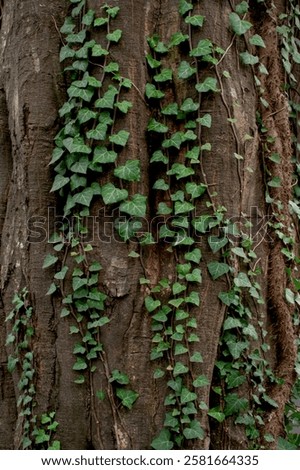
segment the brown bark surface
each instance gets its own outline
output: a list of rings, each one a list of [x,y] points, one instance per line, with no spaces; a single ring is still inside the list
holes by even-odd
[[[28,239],[28,222],[31,217],[39,217],[48,225],[49,213],[60,215],[60,207],[50,190],[52,183],[52,172],[48,165],[53,148],[53,138],[59,127],[58,110],[65,100],[66,84],[59,61],[60,36],[58,31],[67,12],[68,1],[4,0],[1,14],[0,59],[0,154],[1,158],[0,179],[1,276],[0,331],[0,449],[14,449],[20,447],[17,409],[19,372],[9,375],[6,366],[9,349],[5,345],[8,326],[5,319],[11,309],[13,294],[27,286],[34,313],[35,336],[34,341],[37,413],[55,410],[59,426],[57,434],[63,449],[146,449],[163,425],[165,410],[163,405],[167,381],[153,379],[154,364],[149,360],[152,340],[151,321],[143,303],[147,290],[138,282],[141,275],[149,278],[153,287],[159,279],[170,275],[174,281],[176,260],[163,243],[141,249],[141,258],[129,258],[128,253],[137,246],[134,242],[123,243],[110,233],[112,216],[107,209],[99,219],[100,240],[96,236],[93,241],[94,253],[104,268],[101,274],[101,286],[108,296],[107,314],[112,321],[102,329],[106,366],[99,362],[97,372],[82,385],[75,385],[73,346],[76,340],[69,333],[69,319],[60,319],[61,299],[45,295],[52,281],[53,270],[42,270],[42,259],[51,249],[46,240],[52,228],[51,216],[44,240],[35,243]],[[206,152],[202,168],[197,169],[196,181],[202,182],[204,174],[213,194],[216,190],[215,204],[227,207],[227,216],[239,224],[241,217],[253,222],[255,231],[267,213],[264,195],[264,177],[260,151],[261,145],[256,122],[257,98],[251,67],[241,65],[238,54],[245,49],[244,39],[239,39],[228,51],[216,71],[222,93],[204,96],[201,102],[201,110],[212,113],[213,127],[203,131],[202,141],[212,143],[212,152]],[[123,30],[123,40],[112,51],[124,74],[135,83],[128,96],[135,103],[132,111],[117,125],[131,132],[130,142],[120,157],[125,160],[129,154],[141,161],[142,179],[137,190],[150,198],[148,219],[156,212],[156,196],[151,188],[157,176],[149,166],[150,153],[156,142],[147,142],[146,129],[151,110],[143,98],[148,72],[144,57],[148,46],[146,38],[157,32],[164,40],[180,29],[177,1],[171,0],[123,0],[115,25]],[[206,375],[212,384],[225,311],[218,298],[219,291],[228,290],[227,279],[212,281],[206,267],[208,262],[219,259],[218,254],[213,255],[204,236],[198,243],[203,255],[201,263],[203,282],[199,288],[202,305],[193,312],[198,322],[199,346],[205,362],[195,367],[194,372]],[[280,308],[271,292],[284,277],[284,264],[273,280],[266,279],[276,270],[274,254],[271,258],[273,246],[258,233],[257,257],[261,258],[263,295],[270,295],[270,302],[253,309],[254,323],[264,316],[264,325],[271,333],[278,332],[278,337],[272,340],[270,358],[281,375],[283,366],[289,368],[287,386],[282,403],[287,399],[293,381],[291,368],[293,347],[283,351],[281,332],[288,327],[293,335],[289,318],[280,323],[272,313]],[[211,0],[207,2],[195,2],[195,10],[207,17],[200,37],[208,37],[225,50],[233,39],[226,20],[232,9],[230,3]],[[107,372],[120,368],[130,376],[132,388],[139,393],[139,398],[131,411],[114,410],[109,399],[101,402],[95,400],[96,391],[107,386]],[[206,439],[195,444],[196,448],[240,449],[247,448],[248,444],[242,430],[233,424],[229,427],[210,423],[206,414],[200,412],[198,417],[206,432]],[[168,92],[168,100],[180,102],[192,93],[192,85],[177,82]],[[287,102],[281,94],[278,102],[279,83],[270,88],[266,82],[274,113]],[[271,36],[265,55],[276,55],[278,45],[272,43],[271,26],[266,22],[256,30]],[[278,113],[270,123],[281,143],[290,137],[280,130],[282,116]],[[209,406],[214,399],[210,387],[200,388],[199,399]],[[207,198],[197,205],[197,214],[205,213]],[[275,434],[282,423],[282,406],[278,413]],[[175,56],[168,67],[175,68],[182,59]],[[97,215],[102,206],[100,201],[95,203],[93,213]],[[89,5],[99,11],[99,1],[91,0]],[[232,78],[226,81],[222,74],[225,69]],[[244,155],[244,160],[234,159],[233,153]],[[211,71],[201,70],[201,81]],[[227,118],[236,118],[236,123],[228,124]],[[252,140],[245,140],[245,134],[252,136]],[[245,386],[245,396],[251,392]],[[285,115],[284,126],[289,124]],[[282,282],[281,297],[285,286]]]

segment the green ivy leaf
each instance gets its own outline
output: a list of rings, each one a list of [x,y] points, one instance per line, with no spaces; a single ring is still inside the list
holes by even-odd
[[[88,26],[90,26],[93,22],[95,14],[95,11],[90,9],[82,18],[82,24]]]
[[[151,69],[153,69],[157,68],[161,66],[161,61],[154,59],[151,54],[147,54],[146,57],[147,62]]]
[[[153,186],[153,189],[166,191],[167,190],[169,189],[169,185],[162,179],[158,179]],[[165,206],[167,205],[164,203],[159,203],[164,205],[160,207],[166,207],[170,210],[169,206]],[[172,210],[171,211],[172,213]]]
[[[145,89],[145,93],[147,98],[152,99],[160,99],[164,97],[165,95],[163,92],[156,88],[153,84],[147,83]]]
[[[236,278],[234,280],[234,284],[238,287],[252,287],[252,285],[246,273],[240,272]]]
[[[71,166],[71,171],[75,173],[86,174],[87,172],[88,166],[90,162],[89,161],[88,157],[85,156],[85,157],[80,158],[80,160]]]
[[[138,160],[128,160],[125,165],[124,165],[117,167],[114,171],[114,175],[120,178],[129,181],[140,181],[141,172],[140,171],[140,161]]]
[[[132,216],[140,217],[144,217],[146,213],[146,209],[147,207],[146,205],[147,197],[140,194],[135,194],[135,196],[134,194],[129,202],[129,200],[124,202],[120,205],[120,211],[125,212]]]
[[[109,138],[109,140],[110,142],[123,147],[127,144],[128,139],[130,135],[130,134],[128,131],[122,130],[115,134],[111,135]]]
[[[129,384],[129,378],[127,374],[123,373],[116,369],[114,370],[113,370],[111,374],[111,379],[110,377],[109,382],[111,382],[115,381],[121,385],[125,385]]]
[[[196,68],[191,66],[187,61],[182,61],[179,66],[178,69],[178,78],[183,79],[187,79],[193,76],[196,72]]]
[[[108,7],[106,4],[105,7],[107,15],[114,19],[117,15],[120,10],[120,7],[116,6],[117,7]]]
[[[151,447],[156,450],[170,450],[173,448],[174,444],[171,440],[171,435],[170,431],[166,429],[162,429],[162,430],[159,434],[151,443]]]
[[[120,397],[121,402],[123,406],[129,409],[132,409],[132,407],[135,402],[139,396],[140,395],[136,392],[131,390],[129,390],[122,388],[117,388],[116,390],[116,394],[119,399]]]
[[[225,237],[219,238],[216,236],[209,236],[208,239],[208,243],[213,253],[216,253],[228,243],[228,239]]]
[[[68,34],[66,37],[66,41],[71,44],[83,43],[85,41],[86,37],[86,30],[84,29],[79,32],[75,34]]]
[[[165,69],[164,69],[158,74],[153,77],[156,82],[159,83],[160,83],[172,80],[172,69],[167,68]]]
[[[97,113],[96,112],[91,110],[88,108],[83,108],[78,111],[77,117],[80,124],[83,124],[87,122],[92,119],[96,119],[97,115]]]
[[[187,98],[182,104],[180,108],[180,110],[186,113],[194,112],[198,110],[199,106],[200,106],[199,103],[194,102],[191,98]]]
[[[246,33],[252,26],[253,25],[249,22],[244,20],[242,20],[238,14],[234,12],[233,12],[229,14],[229,20],[232,31],[239,36],[240,36]]]
[[[65,18],[63,26],[60,28],[60,32],[63,34],[68,34],[72,33],[75,27],[75,24],[73,18],[72,18],[68,16],[68,17]]]
[[[121,201],[127,198],[128,194],[127,190],[123,189],[120,189],[116,187],[111,183],[106,183],[102,188],[102,197],[105,204],[113,204]]]
[[[197,119],[197,123],[198,122],[204,127],[211,128],[212,123],[212,119],[211,114],[206,113],[203,117]]]
[[[176,175],[176,179],[178,180],[182,178],[186,178],[187,177],[195,174],[195,172],[192,168],[188,167],[183,164],[179,163],[174,163],[169,171],[167,171],[167,175]]]
[[[217,407],[209,410],[207,414],[211,417],[215,419],[220,423],[222,423],[225,419],[226,417],[224,413],[220,411],[218,407]]]
[[[226,406],[224,411],[226,416],[230,416],[234,414],[238,414],[248,408],[248,400],[245,398],[241,398],[235,393],[233,393],[226,396],[225,397]]]
[[[234,359],[239,359],[241,356],[243,352],[249,345],[249,343],[244,341],[229,341],[226,343],[230,353]]]
[[[94,192],[92,188],[85,188],[82,192],[78,193],[73,196],[73,201],[76,203],[89,207],[92,199],[94,195]]]
[[[150,313],[154,311],[156,309],[161,305],[161,302],[159,300],[155,300],[153,297],[149,296],[148,295],[145,299],[145,305],[148,312]]]
[[[187,41],[189,38],[190,37],[186,34],[184,34],[180,31],[181,32],[177,32],[171,36],[170,43],[169,41],[168,47],[171,48],[179,45],[183,42]]]
[[[221,292],[218,294],[218,298],[226,305],[229,306],[235,302],[235,299],[236,295],[234,291],[230,291],[226,292]]]
[[[162,109],[162,114],[167,115],[173,115],[177,116],[179,110],[178,105],[177,103],[171,103]]]
[[[189,296],[187,296],[185,300],[186,300],[187,303],[190,303],[199,307],[200,305],[200,297],[198,292],[194,291],[193,291],[191,292],[190,292]]]
[[[187,183],[185,187],[186,191],[191,197],[191,199],[193,199],[201,197],[206,190],[207,189],[206,185],[202,184],[202,183],[198,185],[195,183]]]
[[[73,370],[80,371],[80,370],[84,370],[88,368],[88,366],[87,364],[83,358],[77,357],[76,360],[75,364],[73,366]]]
[[[186,374],[189,370],[190,369],[181,362],[176,362],[173,371],[173,376],[175,377],[182,374]]]
[[[213,51],[213,46],[212,42],[208,39],[201,39],[198,43],[198,45],[190,51],[190,56],[194,57],[198,57],[210,55]]]
[[[71,98],[80,98],[85,101],[90,102],[94,94],[94,91],[89,89],[85,89],[79,88],[73,85],[71,85],[67,90],[68,96]]]
[[[113,105],[119,109],[119,110],[125,114],[127,114],[130,108],[131,110],[132,106],[132,102],[125,100],[118,102]]]
[[[185,254],[185,256],[184,256],[187,261],[191,261],[195,263],[199,264],[200,261],[202,256],[201,251],[199,248],[196,248],[190,252]]]
[[[242,325],[241,320],[236,318],[230,317],[228,317],[225,321],[223,325],[223,329],[224,331],[236,328],[238,328],[242,327]]]
[[[75,276],[72,280],[72,287],[74,292],[76,291],[87,284],[87,279],[83,279]]]
[[[208,91],[216,92],[220,91],[217,87],[217,79],[216,79],[213,77],[208,77],[201,83],[196,85],[195,87],[198,92],[201,93],[210,92]]]
[[[175,215],[176,215],[189,212],[196,208],[195,207],[192,203],[185,201],[184,202],[176,201],[175,204]]]
[[[215,261],[208,263],[208,269],[210,274],[214,281],[220,277],[225,274],[229,272],[230,268],[230,266],[229,265],[225,263],[222,263]]]
[[[254,65],[258,63],[259,61],[259,57],[251,54],[248,51],[240,53],[240,55],[242,62],[246,65]]]
[[[73,58],[75,55],[75,51],[72,49],[67,45],[65,46],[64,46],[60,49],[60,53],[59,58],[61,63],[62,62],[66,59],[69,58]]]
[[[92,57],[98,57],[107,56],[109,53],[109,51],[101,46],[100,44],[96,44],[92,47],[92,51],[91,53]]]
[[[58,261],[58,257],[54,255],[48,254],[45,258],[45,259],[43,263],[43,269],[45,269],[53,265]]]
[[[188,11],[193,10],[193,4],[185,0],[180,0],[179,3],[179,12],[181,16],[185,15]]]
[[[116,29],[116,30],[112,32],[107,34],[106,36],[107,40],[113,42],[118,43],[120,40],[122,36],[122,30],[118,29]]]
[[[70,179],[69,177],[65,177],[59,174],[57,175],[56,175],[52,186],[50,192],[53,192],[58,190],[65,186],[65,185],[69,183]]]
[[[205,375],[200,375],[193,381],[193,385],[195,388],[202,387],[210,385],[210,383],[208,379]]]
[[[202,428],[199,422],[195,420],[190,423],[189,427],[188,427],[183,430],[183,434],[186,439],[198,439],[203,440],[205,436],[204,430]]]
[[[114,163],[117,157],[117,153],[113,151],[107,149],[106,147],[102,146],[96,146],[94,152],[93,164],[98,163],[102,164],[109,163]]]
[[[95,107],[97,107],[105,109],[113,109],[114,107],[115,98],[118,93],[118,91],[114,86],[110,85],[105,93],[102,98],[98,99],[95,103]]]
[[[90,139],[101,140],[105,140],[106,138],[107,129],[107,125],[102,123],[99,123],[96,127],[96,128],[91,130],[86,133],[87,138]]]
[[[108,18],[106,17],[99,17],[94,20],[94,25],[95,27],[99,27],[104,25],[108,23]]]
[[[181,392],[180,399],[180,403],[183,404],[197,400],[197,395],[195,392],[191,392],[190,390],[185,387],[183,387]]]
[[[196,363],[203,363],[203,358],[200,352],[196,352],[191,356],[190,361]],[[197,343],[199,340],[199,338],[195,335],[197,338]]]
[[[265,43],[260,35],[256,34],[249,39],[250,44],[261,47],[265,48],[266,47]]]
[[[186,275],[186,280],[189,282],[196,282],[201,283],[202,281],[201,269],[195,268],[192,272]]]
[[[152,118],[151,118],[148,124],[147,130],[152,132],[165,133],[168,131],[168,126],[165,125],[158,122],[156,119]]]
[[[189,24],[193,25],[191,26],[202,27],[204,22],[205,17],[201,15],[195,15],[191,16],[187,16],[185,19],[185,21],[188,25]]]
[[[205,214],[192,220],[192,225],[194,226],[195,230],[201,233],[206,233],[209,227],[210,221],[211,223],[212,217],[209,215]]]
[[[74,153],[89,154],[93,151],[92,150],[89,146],[84,143],[84,139],[83,138],[79,136],[75,136],[73,139],[73,137],[69,137],[63,140],[64,145],[70,153]]]
[[[61,270],[54,275],[54,278],[58,280],[63,280],[65,278],[66,274],[67,273],[69,268],[67,267],[69,266],[64,266]]]

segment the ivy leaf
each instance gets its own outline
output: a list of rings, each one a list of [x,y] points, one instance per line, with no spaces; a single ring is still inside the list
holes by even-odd
[[[53,192],[58,190],[65,186],[65,185],[69,183],[70,179],[69,177],[65,177],[59,174],[57,175],[56,175],[51,189],[50,192]]]
[[[233,393],[226,396],[225,397],[226,406],[224,411],[226,416],[230,416],[234,414],[238,414],[239,412],[244,411],[247,407],[248,409],[248,400],[245,398],[241,398],[235,393]]]
[[[68,17],[65,18],[63,26],[60,28],[60,32],[63,34],[68,34],[72,33],[75,27],[75,24],[72,18],[68,16]]]
[[[89,207],[92,199],[94,195],[94,192],[92,188],[85,188],[82,192],[78,193],[73,196],[73,201],[76,203]]]
[[[87,172],[88,167],[89,163],[89,159],[86,157],[82,157],[80,160],[71,166],[71,171],[75,173],[86,174]]]
[[[54,255],[48,254],[45,258],[42,268],[45,269],[53,265],[57,262],[58,258],[58,257]]]
[[[185,256],[184,256],[187,261],[191,261],[198,264],[200,261],[202,256],[201,251],[199,248],[196,248],[190,252],[185,254]]]
[[[126,145],[130,134],[128,131],[122,130],[115,134],[111,135],[109,138],[109,140],[110,142],[123,147]]]
[[[89,89],[85,89],[79,88],[73,85],[71,85],[67,90],[68,96],[71,98],[80,98],[85,101],[90,102],[94,94],[94,91]]]
[[[96,127],[96,128],[89,131],[86,133],[88,139],[103,140],[105,140],[107,131],[107,125],[102,123],[99,123]]]
[[[194,102],[191,98],[187,98],[182,104],[180,108],[180,110],[186,113],[188,113],[192,112],[197,111],[200,105],[199,104],[199,103]]]
[[[190,369],[181,362],[176,362],[173,371],[173,376],[175,377],[179,375],[187,373],[189,370]]]
[[[201,15],[196,15],[192,16],[188,16],[185,18],[185,22],[188,24],[190,24],[193,26],[195,26],[202,27],[204,22],[205,17]]]
[[[79,110],[77,116],[79,123],[82,124],[89,121],[90,119],[94,119],[97,117],[97,113],[96,112],[91,110],[88,108],[83,108]]]
[[[194,75],[196,72],[196,68],[191,66],[187,61],[182,61],[179,66],[178,69],[178,78],[183,79],[187,79]]]
[[[167,68],[169,69],[164,69],[158,74],[153,77],[156,82],[159,83],[160,83],[172,80],[172,69],[171,69]]]
[[[122,112],[125,114],[127,114],[130,108],[131,110],[132,106],[132,102],[125,100],[115,103],[115,107],[116,107]]]
[[[174,163],[171,168],[171,169],[167,171],[167,175],[176,175],[176,179],[178,180],[189,176],[195,174],[195,172],[192,168],[188,167],[183,164],[178,163]]]
[[[154,152],[150,160],[150,163],[159,162],[161,162],[165,164],[168,164],[169,160],[168,157],[163,154],[161,150],[157,150],[159,151]]]
[[[228,239],[225,237],[219,238],[215,236],[209,236],[208,239],[208,243],[213,253],[215,253],[217,252],[228,243]]]
[[[228,317],[225,321],[223,325],[223,329],[224,331],[236,328],[242,327],[242,325],[241,320],[236,318],[230,317]]]
[[[187,183],[185,187],[187,192],[191,197],[191,199],[195,199],[196,198],[201,197],[206,190],[207,189],[206,185],[202,184],[202,183],[198,185],[195,183]]]
[[[186,213],[192,211],[195,207],[192,203],[185,201],[184,202],[176,201],[175,204],[175,215],[181,214],[182,213]]]
[[[54,275],[54,278],[58,280],[63,280],[65,278],[66,274],[67,273],[69,268],[67,267],[69,266],[64,266],[61,270]]]
[[[93,22],[95,14],[95,11],[90,9],[82,18],[82,24],[88,26],[90,26]]]
[[[84,359],[77,356],[75,364],[73,366],[73,370],[79,371],[80,370],[84,370],[88,368],[88,366]]]
[[[224,413],[220,411],[218,407],[217,408],[213,408],[211,409],[207,412],[208,416],[209,416],[215,419],[220,423],[222,423],[225,419],[226,417]]]
[[[248,51],[240,53],[240,55],[242,62],[246,65],[254,65],[258,63],[259,61],[259,57],[251,54]]]
[[[127,198],[128,197],[128,193],[126,189],[120,189],[116,187],[111,183],[106,183],[102,188],[102,197],[105,204],[113,204],[121,201]]]
[[[158,179],[153,186],[153,189],[161,190],[165,191],[169,189],[169,185],[162,179]],[[165,203],[164,203],[159,203],[165,205],[161,207],[167,206],[166,205]],[[170,208],[168,207],[167,205],[168,208],[169,210]],[[172,213],[172,210],[171,211]]]
[[[149,131],[161,133],[166,133],[168,130],[168,126],[165,125],[158,122],[156,119],[152,118],[151,118],[148,124],[147,130]]]
[[[97,27],[103,26],[103,25],[108,23],[108,18],[104,17],[99,17],[94,20],[94,26]]]
[[[128,160],[125,165],[117,167],[114,171],[114,175],[122,179],[129,181],[139,181],[140,179],[140,161],[138,160]]]
[[[180,399],[180,403],[183,404],[193,401],[195,401],[197,398],[197,394],[191,391],[185,387],[183,387],[181,392]]]
[[[234,280],[234,284],[238,287],[252,287],[252,285],[246,273],[240,272],[236,278]]]
[[[198,84],[195,86],[196,90],[200,93],[209,92],[209,91],[216,92],[220,91],[217,87],[217,80],[213,77],[207,77],[202,83]]]
[[[209,272],[213,279],[214,280],[218,279],[220,277],[226,273],[228,273],[230,269],[230,267],[229,265],[225,263],[222,263],[215,261],[208,263],[208,268]]]
[[[178,112],[178,104],[176,103],[171,103],[162,109],[162,114],[167,115],[173,115],[177,116]]]
[[[185,299],[187,303],[190,303],[194,305],[199,306],[200,304],[200,297],[198,292],[194,291],[192,291],[186,299]]]
[[[159,434],[151,443],[151,447],[156,450],[170,450],[172,449],[174,445],[172,441],[171,440],[171,435],[170,431],[166,429],[162,429],[162,430]]]
[[[105,5],[107,15],[114,19],[117,15],[120,9],[121,8],[117,6],[115,7],[107,7],[107,5]]]
[[[111,374],[111,379],[110,377],[109,382],[111,382],[115,381],[121,385],[125,385],[129,384],[129,378],[127,374],[125,373],[120,372],[120,371],[116,369],[114,370],[113,370]]]
[[[213,51],[213,46],[212,42],[208,39],[201,39],[196,47],[190,51],[190,56],[194,57],[198,57],[210,55]]]
[[[188,11],[193,10],[193,4],[185,0],[180,0],[179,3],[179,12],[181,16],[185,15]]]
[[[105,93],[102,98],[98,99],[95,103],[95,107],[97,107],[107,109],[113,109],[114,107],[115,96],[118,94],[118,91],[114,86],[110,85]]]
[[[93,57],[98,57],[107,56],[109,53],[109,51],[101,46],[100,44],[96,44],[92,47],[92,51],[91,53]]]
[[[266,47],[265,43],[260,35],[256,34],[252,36],[249,41],[250,43],[250,44],[261,47],[265,48]]]
[[[244,341],[229,341],[226,343],[230,353],[234,359],[238,359],[240,358],[242,353],[249,345],[249,343]]]
[[[154,69],[160,67],[161,65],[161,61],[154,59],[151,54],[147,54],[146,57],[148,64],[150,67],[150,68]]]
[[[86,30],[84,29],[79,32],[80,33],[72,34],[74,33],[69,34],[66,36],[66,40],[67,42],[72,44],[81,43],[81,44],[85,41],[86,35]]]
[[[210,385],[210,383],[208,379],[205,375],[200,375],[193,381],[193,385],[195,388],[202,387]]]
[[[66,59],[69,58],[73,58],[75,55],[75,51],[72,49],[67,45],[65,46],[64,46],[60,49],[60,53],[59,58],[61,63],[62,62]]]
[[[123,202],[120,206],[120,211],[125,212],[132,216],[140,217],[144,217],[146,213],[146,209],[147,207],[146,205],[147,197],[140,194],[136,194],[132,196],[131,201],[127,201]]]
[[[83,138],[79,136],[75,136],[74,138],[70,137],[67,138],[62,141],[64,145],[70,153],[78,153],[89,154],[93,151],[92,150],[89,146],[84,143],[84,139]]]
[[[114,163],[117,157],[117,153],[113,151],[109,151],[106,147],[102,146],[96,146],[94,153],[93,163],[103,163],[101,164],[110,163]]]
[[[195,268],[192,272],[187,274],[186,276],[186,280],[189,282],[196,282],[201,283],[202,281],[201,269]]]
[[[165,95],[163,92],[156,88],[153,84],[147,83],[145,89],[145,93],[147,98],[152,99],[160,99],[164,97]]]
[[[204,127],[211,128],[212,120],[211,114],[205,114],[202,118],[198,118],[197,121],[198,122]]]
[[[186,439],[198,439],[203,440],[205,436],[204,430],[202,428],[200,424],[197,420],[195,420],[190,423],[189,427],[188,427],[183,430],[183,434]]]
[[[253,25],[249,22],[244,20],[242,20],[238,14],[234,12],[233,12],[229,14],[229,20],[232,31],[239,36],[240,36],[246,33],[252,26]]]
[[[87,284],[87,279],[82,278],[75,276],[74,276],[72,280],[72,287],[74,292]]]
[[[183,34],[181,31],[172,35],[169,43],[168,46],[170,48],[177,46],[183,42],[184,42],[189,39],[189,36],[187,34]]]
[[[174,355],[177,356],[175,355],[179,355],[186,354],[188,352],[188,348],[187,348],[181,344],[176,344],[175,349]]]
[[[153,297],[149,296],[148,295],[145,299],[145,305],[148,312],[150,313],[154,311],[156,309],[161,305],[161,302],[159,300],[155,300]]]
[[[116,30],[106,35],[107,40],[113,42],[118,43],[122,36],[122,30],[118,29],[116,29]]]
[[[190,361],[196,363],[203,363],[203,358],[200,352],[196,352],[191,356]],[[198,336],[197,339],[198,341]]]

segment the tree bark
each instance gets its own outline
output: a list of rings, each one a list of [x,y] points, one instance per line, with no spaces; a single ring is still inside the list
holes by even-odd
[[[169,377],[155,380],[152,375],[157,366],[150,358],[152,344],[151,317],[144,307],[144,298],[162,277],[176,282],[176,256],[168,251],[169,245],[163,241],[140,248],[140,258],[127,257],[132,250],[139,249],[136,240],[122,243],[113,230],[114,212],[104,207],[101,198],[93,203],[92,214],[96,223],[96,236],[92,239],[93,255],[102,265],[100,284],[107,297],[105,310],[111,322],[102,329],[103,356],[96,361],[97,372],[86,375],[85,384],[75,384],[73,347],[77,340],[69,333],[72,320],[61,318],[62,296],[46,294],[56,271],[42,269],[42,261],[52,248],[47,242],[62,211],[61,201],[50,192],[54,171],[48,166],[54,146],[53,140],[60,127],[58,110],[64,102],[70,77],[63,74],[59,56],[62,38],[59,30],[68,12],[68,1],[4,0],[1,10],[0,68],[0,145],[2,162],[0,173],[0,227],[1,231],[0,378],[0,449],[21,448],[22,418],[18,413],[20,369],[9,374],[6,365],[12,347],[4,345],[12,327],[5,319],[11,310],[13,295],[26,286],[33,311],[36,402],[35,413],[39,415],[53,410],[58,423],[57,436],[64,449],[149,449],[153,439],[163,427],[166,409],[164,403]],[[292,197],[291,128],[288,113],[288,100],[280,88],[284,79],[275,19],[286,9],[283,1],[263,5],[250,2],[250,13],[253,29],[264,39],[266,46],[259,54],[270,75],[259,75],[270,105],[267,109],[260,106],[252,67],[241,64],[239,54],[249,45],[242,36],[235,39],[228,25],[228,15],[233,11],[231,3],[212,0],[208,2],[194,2],[194,12],[205,16],[204,27],[193,36],[193,48],[201,38],[208,38],[226,52],[215,68],[200,67],[198,73],[201,82],[210,74],[217,79],[219,93],[203,93],[200,102],[201,113],[211,113],[213,126],[201,130],[201,143],[210,142],[213,150],[205,153],[192,180],[207,184],[212,198],[207,195],[196,204],[195,214],[211,213],[206,204],[213,200],[214,208],[226,207],[226,218],[243,229],[252,222],[251,235],[257,258],[249,265],[253,271],[259,266],[262,272],[257,277],[265,303],[260,305],[246,293],[243,300],[252,313],[251,323],[260,331],[266,330],[270,349],[265,355],[278,377],[285,380],[284,385],[269,384],[268,394],[280,404],[274,411],[266,406],[262,411],[267,431],[274,435],[276,444],[279,435],[283,435],[284,408],[294,383],[295,333],[292,322],[293,308],[285,300],[285,287],[291,287],[286,277],[286,268],[291,267],[280,250],[285,246],[265,224],[271,216],[265,198],[266,169],[263,162],[264,144],[256,114],[259,108],[264,124],[276,141],[267,152],[282,154],[282,165],[269,164],[268,170],[286,182],[271,194],[274,199],[282,201],[283,207],[276,221],[284,220],[287,228],[290,224],[289,201]],[[146,131],[153,109],[144,97],[145,84],[151,79],[144,55],[148,49],[147,38],[157,33],[164,42],[181,29],[188,34],[188,27],[178,13],[178,3],[173,0],[124,0],[114,26],[123,30],[122,42],[112,48],[114,60],[119,63],[123,74],[135,84],[126,95],[134,104],[130,113],[116,123],[116,131],[123,129],[130,131],[130,141],[120,156],[121,165],[132,156],[141,162],[141,180],[134,189],[148,197],[147,223],[156,229],[153,221],[160,201],[153,187],[162,170],[149,164],[151,154],[159,147],[155,139],[146,138]],[[221,402],[214,389],[224,386],[215,364],[223,358],[220,342],[228,309],[218,298],[220,292],[231,289],[233,283],[226,275],[214,281],[206,268],[209,262],[223,260],[221,253],[212,253],[205,233],[196,240],[201,252],[202,284],[197,288],[201,299],[200,307],[194,306],[190,313],[197,319],[197,333],[200,339],[192,352],[201,351],[204,362],[192,365],[192,375],[205,375],[211,385],[197,389],[198,401],[211,408]],[[197,419],[205,431],[205,439],[184,444],[196,449],[248,449],[248,438],[242,425],[237,426],[231,416],[220,425],[203,410],[198,410]],[[108,385],[111,372],[116,369],[124,371],[130,378],[130,385],[140,396],[130,411],[116,406]],[[174,79],[173,85],[168,88],[166,101],[182,103],[187,96],[198,99],[193,83]],[[164,64],[175,72],[181,60],[188,60],[188,52],[183,49],[164,59]],[[252,398],[251,378],[241,388],[243,397]],[[247,272],[240,258],[234,257],[236,272]],[[91,0],[88,6],[101,15],[99,2]],[[100,389],[108,390],[106,399],[101,401],[95,396]],[[252,351],[265,341],[262,336],[251,344]],[[240,246],[242,236],[232,237],[232,246]],[[151,281],[146,287],[138,282],[142,276]],[[101,184],[108,182],[108,177],[101,177]],[[180,260],[184,260],[182,252],[178,251]]]

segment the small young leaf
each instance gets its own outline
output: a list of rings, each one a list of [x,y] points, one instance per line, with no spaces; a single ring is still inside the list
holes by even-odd
[[[147,130],[153,132],[162,133],[166,133],[168,130],[168,126],[165,125],[158,122],[156,119],[152,118],[151,118],[148,124]]]
[[[195,15],[193,16],[188,16],[185,18],[185,22],[188,24],[190,24],[193,26],[202,27],[204,22],[205,17],[201,15]]]
[[[254,65],[258,63],[259,61],[259,57],[251,54],[247,51],[246,52],[240,53],[240,55],[242,62],[246,65]]]
[[[250,44],[261,47],[265,48],[266,47],[265,43],[260,35],[256,34],[252,36],[249,41],[250,43]]]
[[[196,68],[191,66],[188,62],[184,61],[182,61],[179,66],[178,69],[178,78],[183,79],[187,79],[194,75],[196,72]]]
[[[118,43],[122,36],[122,30],[118,29],[116,29],[116,30],[106,35],[107,40],[113,42]]]
[[[249,22],[244,20],[242,20],[238,14],[234,12],[230,13],[229,18],[231,28],[235,34],[240,35],[238,36],[245,34],[252,26],[253,25]]]
[[[58,257],[50,254],[48,254],[45,259],[43,265],[43,269],[45,269],[53,265],[58,261]]]

